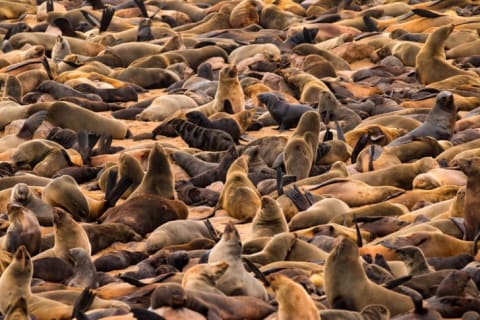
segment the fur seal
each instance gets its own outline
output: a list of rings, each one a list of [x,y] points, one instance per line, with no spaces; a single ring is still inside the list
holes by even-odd
[[[0,277],[0,290],[2,293],[2,298],[0,302],[0,311],[2,314],[6,314],[8,307],[16,303],[19,298],[23,297],[28,299],[31,295],[30,283],[32,279],[33,271],[33,266],[32,261],[28,252],[24,246],[20,246],[16,251],[13,257],[13,259],[9,266],[5,269]]]
[[[148,121],[162,121],[166,119],[172,115],[179,110],[188,109],[197,107],[197,103],[191,98],[187,96],[183,95],[173,94],[169,94],[155,98],[148,107],[142,110],[136,117],[137,120]]]
[[[477,74],[460,69],[452,65],[446,61],[446,56],[444,50],[445,42],[452,31],[453,31],[454,25],[450,24],[438,28],[429,35],[424,46],[422,48],[418,53],[416,59],[416,74],[421,83],[425,85],[441,81],[453,76],[460,75],[467,75],[477,77],[479,76]]]
[[[268,280],[275,294],[275,297],[279,304],[278,315],[278,319],[285,320],[299,317],[310,320],[320,319],[319,311],[312,299],[301,285],[292,280],[286,276],[279,273],[276,273],[268,276]]]
[[[282,96],[278,93],[262,93],[257,95],[258,101],[266,105],[268,110],[272,116],[274,120],[278,123],[280,131],[286,130],[291,128],[296,127],[303,113],[313,110],[310,106],[297,104],[288,104]]]
[[[288,141],[283,154],[283,162],[284,160],[287,175],[293,175],[299,180],[303,179],[308,177],[317,153],[318,139],[320,128],[320,117],[318,113],[314,111],[308,111],[303,114],[300,119],[297,127]]]
[[[447,168],[435,168],[430,170],[425,173],[420,174],[416,176],[412,183],[412,188],[427,189],[433,189],[439,187],[443,185],[454,185],[461,186],[465,185],[467,180],[467,176],[463,172],[456,170],[451,170]]]
[[[33,212],[26,208],[15,204],[7,204],[7,212],[10,224],[7,230],[5,238],[3,238],[3,248],[12,253],[16,252],[17,248],[22,245],[27,249],[29,253],[33,256],[39,252],[40,248],[41,237],[40,226]]]
[[[351,240],[347,238],[342,238],[329,255],[325,265],[325,290],[329,304],[334,308],[338,308],[350,310],[359,311],[369,304],[378,304],[385,305],[389,310],[392,316],[410,311],[414,307],[410,298],[402,294],[397,293],[387,289],[374,283],[368,279],[359,261],[358,249],[355,243]],[[344,278],[348,277],[348,281]]]
[[[325,224],[335,217],[346,213],[350,210],[349,206],[342,201],[334,198],[325,198],[313,204],[311,207],[304,211],[299,212],[299,213],[292,217],[288,225],[289,231],[294,231],[311,227],[318,225]]]
[[[177,245],[187,243],[194,239],[203,238],[212,239],[212,235],[205,223],[199,221],[187,220],[175,220],[167,222],[156,229],[148,236],[146,243],[146,252],[152,253],[162,249],[168,246]]]
[[[33,212],[38,220],[39,224],[43,226],[51,226],[53,223],[53,208],[48,204],[41,200],[40,198],[33,194],[30,188],[27,184],[23,183],[17,183],[13,188],[11,194],[10,200],[12,204],[18,204],[23,206],[27,208]]]
[[[335,97],[330,91],[324,91],[319,93],[318,111],[321,117],[323,122],[328,125],[329,121],[337,121],[344,132],[348,132],[357,126],[361,122],[361,118],[358,114],[347,107],[343,106]]]
[[[227,262],[221,261],[216,263],[206,264],[199,264],[192,267],[187,270],[184,274],[182,281],[182,286],[184,289],[201,291],[215,293],[215,294],[224,295],[224,293],[215,287],[215,284],[218,279],[224,275],[229,266]]]
[[[69,263],[73,260],[70,255],[69,249],[76,248],[82,248],[91,256],[91,246],[86,231],[71,217],[69,213],[55,206],[54,211],[54,226],[55,242],[54,247],[38,254],[32,260],[38,260],[42,258],[55,256]]]
[[[467,176],[467,180],[465,197],[464,202],[464,210],[465,240],[473,240],[476,235],[477,235],[480,222],[477,219],[478,204],[475,195],[479,190],[478,178],[480,177],[480,158],[477,157],[469,160],[463,160],[459,162],[459,164],[464,172]]]
[[[224,131],[206,128],[185,120],[176,118],[169,122],[175,129],[175,130],[190,147],[194,148],[198,148],[205,151],[222,151],[226,150],[235,143],[230,135]]]
[[[166,152],[159,143],[156,143],[149,154],[147,170],[140,183],[128,198],[128,199],[132,199],[140,194],[144,193],[158,195],[170,199],[175,199],[174,179],[168,156]]]
[[[85,130],[99,134],[110,135],[114,139],[122,139],[127,138],[131,135],[126,125],[116,120],[103,117],[93,112],[80,107],[74,104],[66,102],[54,102],[48,109],[48,114],[47,119],[58,126],[65,128],[69,128],[76,131]]]
[[[72,287],[89,288],[98,288],[98,283],[96,269],[91,259],[89,254],[82,248],[72,248],[68,250],[71,258],[74,264],[73,277],[68,281],[68,285]]]
[[[226,105],[225,101],[227,101],[233,113],[237,113],[245,109],[245,100],[243,91],[238,78],[238,71],[235,65],[227,65],[220,70],[219,77],[219,85],[215,94],[214,100],[206,104],[193,109],[201,112],[210,117],[215,112],[225,111],[224,106]]]
[[[392,141],[388,146],[394,146],[405,142],[412,137],[430,136],[438,140],[449,140],[453,134],[456,118],[456,112],[457,112],[452,92],[446,91],[442,91],[437,96],[435,105],[429,113],[424,123],[406,134]]]
[[[277,201],[267,196],[263,196],[261,199],[262,205],[261,210],[257,213],[252,222],[251,230],[252,228],[251,238],[254,239],[260,237],[271,237],[276,234],[288,231],[288,228],[285,216],[282,210],[278,205]]]
[[[228,295],[246,295],[266,300],[268,296],[266,291],[262,284],[245,270],[241,257],[242,246],[239,234],[236,228],[229,222],[225,227],[221,240],[211,249],[208,260],[209,263],[224,261],[228,263],[228,268],[222,277],[217,282],[217,288]]]
[[[261,206],[261,202],[260,195],[256,188],[248,177],[248,155],[242,155],[234,161],[228,170],[225,183],[220,196],[217,208],[220,209],[225,209],[230,216],[237,219],[252,219],[257,213]]]

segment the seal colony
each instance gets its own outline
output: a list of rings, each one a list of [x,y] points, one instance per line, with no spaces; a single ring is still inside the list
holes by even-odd
[[[376,319],[480,319],[479,237],[480,144],[479,7],[477,1],[392,1],[148,0],[61,0],[0,0],[0,12],[0,314],[3,319]]]

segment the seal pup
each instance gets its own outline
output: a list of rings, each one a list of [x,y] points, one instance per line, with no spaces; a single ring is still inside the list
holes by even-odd
[[[389,143],[388,146],[395,146],[404,143],[412,137],[417,137],[430,136],[438,140],[449,140],[453,134],[456,120],[456,113],[457,111],[452,92],[447,91],[442,91],[437,96],[435,105],[429,113],[425,122],[413,130]]]
[[[318,111],[321,117],[323,122],[331,128],[336,128],[336,122],[338,122],[341,128],[345,133],[355,128],[362,120],[358,114],[347,107],[343,106],[330,91],[323,91],[319,93]],[[329,124],[331,120],[334,123]]]
[[[68,250],[74,264],[73,274],[72,278],[68,282],[68,286],[74,287],[85,288],[85,287],[92,288],[97,288],[99,283],[98,283],[95,265],[93,263],[89,254],[82,248],[72,248]]]
[[[228,295],[246,295],[266,300],[268,296],[266,291],[262,284],[245,270],[243,263],[241,259],[242,245],[239,233],[232,223],[227,223],[224,230],[222,237],[218,243],[211,249],[208,259],[209,263],[224,261],[228,264],[228,268],[222,277],[217,282],[217,288]]]
[[[308,111],[301,116],[297,127],[285,146],[285,149],[283,153],[283,159],[285,166],[287,175],[295,176],[297,180],[306,179],[309,175],[313,164],[316,159],[320,126],[320,117],[318,113],[314,111]]]
[[[359,260],[358,248],[354,242],[347,238],[341,238],[338,243],[329,255],[326,262],[324,279],[325,283],[325,290],[329,304],[334,308],[338,308],[356,311],[359,311],[369,304],[378,304],[385,305],[389,310],[392,316],[410,311],[414,306],[410,298],[402,294],[394,292],[374,283],[368,279],[362,266]]]
[[[0,301],[0,311],[2,314],[6,314],[8,307],[16,303],[19,298],[24,297],[28,299],[32,295],[30,284],[33,274],[33,265],[29,254],[25,246],[20,246],[16,251],[10,264],[4,271],[0,277],[0,292],[2,292],[2,298]]]
[[[258,101],[265,105],[272,117],[279,125],[278,130],[283,131],[295,127],[296,127],[301,117],[305,112],[313,110],[310,106],[298,104],[291,104],[287,103],[283,97],[278,93],[262,93],[257,95]]]
[[[275,298],[278,302],[279,306],[278,313],[278,319],[281,320],[297,319],[320,320],[320,316],[319,311],[312,299],[301,285],[292,280],[286,276],[279,273],[275,273],[267,277],[271,287],[275,294]]]
[[[227,172],[225,183],[218,202],[217,209],[225,209],[229,216],[238,219],[252,219],[257,213],[261,206],[261,202],[260,195],[256,188],[248,177],[248,155],[242,155],[233,162]]]

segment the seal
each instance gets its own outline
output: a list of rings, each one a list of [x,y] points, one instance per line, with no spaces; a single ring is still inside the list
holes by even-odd
[[[41,237],[40,226],[33,212],[26,208],[15,204],[7,204],[7,211],[8,217],[10,224],[8,228],[7,227],[6,237],[3,242],[3,248],[13,254],[21,245],[25,246],[29,253],[33,256],[39,252],[40,248]]]
[[[446,168],[435,168],[430,170],[425,173],[417,175],[412,183],[413,188],[426,189],[433,189],[439,187],[443,185],[454,185],[461,186],[465,185],[467,180],[467,176],[462,172],[457,170],[453,170]]]
[[[216,120],[211,120],[206,117],[203,113],[196,111],[191,111],[186,114],[187,120],[200,126],[205,128],[212,129],[220,130],[225,132],[229,134],[232,138],[235,143],[238,144],[241,132],[241,129],[237,121],[231,118],[224,118]],[[244,110],[240,112],[245,112]]]
[[[177,245],[188,243],[194,239],[204,238],[213,240],[212,235],[205,223],[199,221],[187,220],[175,220],[167,222],[156,229],[149,235],[146,241],[146,251],[149,253],[153,253],[168,246]]]
[[[394,146],[405,142],[412,137],[417,137],[430,136],[438,140],[449,140],[453,134],[456,120],[456,107],[452,93],[448,91],[442,91],[437,96],[435,105],[429,113],[424,123],[406,134],[392,141],[388,146]]]
[[[224,275],[229,266],[227,262],[221,261],[216,263],[206,264],[199,264],[192,267],[187,270],[184,274],[182,281],[182,288],[189,290],[194,290],[213,293],[215,294],[224,295],[224,293],[216,288],[215,284],[218,279]]]
[[[8,307],[16,303],[19,298],[23,297],[28,299],[32,295],[30,284],[33,274],[33,265],[29,254],[25,246],[20,246],[16,251],[10,264],[4,271],[0,277],[0,287],[3,297],[0,302],[0,311],[2,314],[6,314]]]
[[[242,246],[239,233],[232,223],[228,223],[225,227],[222,237],[218,243],[211,249],[208,260],[209,263],[224,261],[228,263],[229,267],[221,278],[218,279],[216,287],[227,295],[246,295],[266,300],[268,297],[266,290],[261,283],[245,270],[241,258]]]
[[[89,205],[87,199],[72,176],[64,175],[54,179],[49,183],[45,187],[42,194],[42,199],[44,202],[52,207],[59,207],[69,212],[74,216],[80,219],[84,219],[88,217],[90,212]]]
[[[224,109],[225,104],[230,105],[231,113],[237,113],[245,109],[245,100],[242,88],[238,78],[238,71],[236,65],[227,65],[220,70],[219,77],[219,84],[215,95],[214,100],[193,110],[199,111],[205,114],[207,117],[216,112],[228,111]],[[224,102],[228,100],[228,104]]]
[[[378,304],[385,305],[389,310],[392,316],[410,311],[414,307],[410,298],[402,294],[394,292],[374,283],[368,279],[359,260],[358,248],[354,242],[347,238],[342,238],[329,255],[326,261],[324,278],[325,284],[325,290],[329,304],[334,308],[346,309],[348,310],[359,311],[369,304]],[[346,283],[345,278],[349,278]]]
[[[260,211],[257,213],[252,222],[251,229],[251,238],[254,239],[260,237],[272,237],[278,233],[287,232],[288,228],[285,216],[282,210],[278,205],[277,201],[268,196],[263,196],[261,199],[262,206]]]
[[[342,201],[334,198],[326,198],[314,203],[311,207],[304,211],[299,212],[299,213],[292,217],[288,225],[289,231],[294,231],[311,227],[318,225],[325,224],[335,217],[346,213],[350,210],[349,206]]]
[[[278,93],[262,93],[257,95],[258,101],[266,105],[269,112],[275,121],[278,123],[279,127],[278,129],[281,131],[296,127],[303,113],[313,110],[310,106],[298,104],[291,104],[287,103],[283,97]]]
[[[283,159],[285,166],[287,175],[295,176],[299,180],[300,180],[308,177],[313,164],[316,158],[318,142],[318,138],[320,129],[320,117],[318,113],[314,111],[308,111],[303,114],[300,119],[297,127],[288,141],[283,154]]]
[[[114,139],[123,139],[130,136],[127,126],[119,121],[112,119],[108,119],[95,113],[68,102],[54,102],[48,109],[47,119],[51,122],[63,128],[68,128],[77,131],[85,130],[93,132],[99,135],[110,135]]]
[[[420,82],[424,85],[444,80],[450,77],[460,75],[466,75],[475,77],[479,77],[476,73],[465,71],[454,66],[447,62],[444,49],[446,40],[453,30],[454,26],[455,25],[452,24],[444,26],[438,28],[429,35],[425,44],[418,53],[416,59],[416,73]]]
[[[322,119],[325,124],[329,125],[330,121],[334,122],[329,126],[334,129],[336,125],[335,121],[337,121],[344,132],[347,132],[355,128],[362,120],[358,114],[354,111],[349,108],[342,105],[335,97],[330,91],[323,91],[319,93],[318,111]]]
[[[93,263],[89,254],[82,248],[73,248],[68,250],[71,258],[72,258],[74,265],[72,278],[68,282],[68,286],[82,288],[88,287],[89,288],[98,288],[98,283],[95,265]]]
[[[146,121],[162,121],[173,115],[177,110],[189,109],[197,107],[197,103],[191,98],[185,95],[171,94],[155,98],[148,107],[142,110],[136,117],[137,120]]]
[[[69,213],[57,207],[54,207],[54,228],[55,242],[54,247],[40,253],[33,257],[34,261],[47,257],[51,257],[53,256],[61,259],[67,262],[71,263],[72,259],[69,250],[73,248],[82,248],[91,256],[91,246],[86,231],[71,217]]]
[[[248,177],[248,164],[247,155],[242,155],[234,161],[228,170],[227,173],[225,184],[222,190],[217,207],[219,209],[225,209],[229,216],[238,219],[252,219],[257,213],[261,206],[261,202],[260,195],[256,188]]]
[[[231,135],[224,131],[215,129],[209,129],[185,120],[176,118],[168,122],[175,128],[175,130],[189,146],[189,147],[196,148],[207,151],[222,151],[226,150],[231,146],[235,144]]]
[[[56,63],[58,63],[64,59],[67,55],[71,54],[71,50],[70,46],[68,42],[65,38],[60,35],[57,35],[54,46],[52,48],[51,52],[51,56],[52,60]]]
[[[279,305],[278,314],[277,312],[278,318],[283,320],[296,318],[297,317],[301,317],[301,319],[318,320],[320,319],[319,311],[312,299],[301,285],[292,280],[286,276],[279,273],[275,273],[267,277],[271,287],[275,294],[275,298]]]
[[[467,180],[465,196],[464,203],[464,215],[465,234],[464,236],[465,240],[473,240],[478,233],[478,229],[480,224],[476,214],[478,206],[478,201],[475,195],[480,189],[478,178],[480,177],[480,158],[478,157],[471,159],[463,159],[458,162],[463,171],[467,176]]]
[[[43,226],[51,226],[53,223],[53,208],[48,204],[43,201],[33,193],[28,185],[24,183],[17,183],[13,188],[11,193],[10,200],[11,204],[17,204],[23,206],[33,212],[38,220],[39,224]]]
[[[175,199],[175,194],[174,179],[168,155],[160,143],[156,143],[149,154],[147,170],[139,185],[127,199],[132,199],[139,195],[144,193],[158,195],[168,199]]]
[[[416,176],[420,174],[439,167],[438,161],[431,157],[424,157],[412,163],[403,163],[390,167],[373,171],[354,174],[350,176],[350,178],[364,182],[372,186],[392,186],[404,189],[412,189],[412,183]]]

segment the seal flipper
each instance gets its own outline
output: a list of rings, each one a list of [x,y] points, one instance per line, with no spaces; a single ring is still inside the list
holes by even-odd
[[[101,33],[107,30],[113,18],[115,11],[115,9],[116,8],[108,6],[110,7],[105,7],[102,11],[102,15],[99,28],[99,32]]]
[[[82,130],[77,134],[77,146],[78,144],[77,150],[80,154],[84,163],[88,163],[89,161],[91,148],[89,147],[88,134],[86,131]]]
[[[100,28],[100,23],[97,18],[89,13],[88,11],[84,10],[80,10],[81,13],[87,22],[94,27]]]
[[[337,135],[337,139],[341,141],[346,142],[343,129],[341,127],[338,121],[336,119],[335,122]]]
[[[367,31],[372,32],[376,32],[380,31],[377,25],[377,24],[373,18],[367,15],[363,16],[363,21],[367,29]]]
[[[46,56],[43,56],[41,63],[45,70],[50,80],[53,80],[54,78],[52,71],[49,64]]]
[[[309,202],[307,199],[301,192],[296,185],[294,183],[293,187],[285,191],[285,195],[295,204],[300,211],[304,211],[308,209],[310,207]]]
[[[64,18],[58,18],[53,21],[53,24],[61,30],[63,36],[76,37],[78,36],[68,20]],[[67,61],[64,62],[71,65],[71,62],[65,62]]]
[[[373,160],[374,162],[375,154],[375,146],[373,143],[370,147],[370,152],[369,150],[370,155],[369,159],[368,168],[369,171],[374,171]]]
[[[144,18],[148,18],[148,13],[145,5],[144,0],[134,0],[134,1],[136,5],[139,9],[141,11],[142,15]]]
[[[333,140],[333,135],[329,127],[327,127],[326,131],[323,138],[323,142],[329,141]]]
[[[54,1],[52,0],[47,0],[46,3],[46,10],[47,14],[49,12],[53,12],[54,10]]]
[[[270,282],[269,281],[265,276],[262,271],[258,269],[258,267],[247,258],[246,257],[242,257],[242,259],[249,270],[255,274],[256,278],[257,278],[264,283],[265,286],[268,287],[270,286]]]
[[[87,287],[82,291],[74,305],[72,313],[72,319],[75,318],[79,320],[85,320],[89,318],[83,313],[85,312],[89,309],[93,302],[95,297],[95,293],[89,288]]]
[[[415,9],[412,9],[412,12],[421,17],[428,18],[436,18],[445,16],[436,12],[424,9],[418,8]]]
[[[359,248],[363,247],[363,239],[361,235],[360,229],[358,223],[356,215],[354,213],[353,217],[353,221],[355,225],[356,234],[357,240],[357,245]]]
[[[412,279],[413,276],[411,275],[407,275],[405,276],[391,280],[383,284],[382,286],[388,289],[392,289]]]
[[[134,315],[135,319],[140,320],[165,320],[165,318],[156,313],[149,311],[145,309],[135,308],[131,308],[130,312]]]
[[[221,241],[216,230],[213,226],[208,218],[204,221],[205,226],[206,226],[209,233],[209,234],[215,242]]]
[[[233,114],[235,113],[232,106],[231,101],[227,99],[225,99],[223,104],[223,108],[225,112],[229,114]]]
[[[35,132],[45,119],[46,119],[48,111],[44,110],[37,112],[29,117],[24,123],[24,124],[16,136],[19,138],[24,139],[32,139],[33,136]]]
[[[131,186],[133,182],[131,178],[127,177],[122,177],[116,184],[114,188],[110,192],[105,194],[106,206],[111,207],[115,206],[116,203],[127,189]],[[113,173],[110,170],[109,175],[109,179],[110,177],[110,173]]]
[[[280,166],[278,166],[276,170],[276,187],[278,196],[280,196],[284,194],[283,185],[283,172]]]
[[[103,9],[105,8],[105,6],[102,1],[103,0],[87,0],[87,2],[91,5],[94,10]]]
[[[363,134],[358,140],[353,149],[351,156],[351,164],[356,163],[359,153],[366,147],[370,139],[369,138],[369,134]]]

